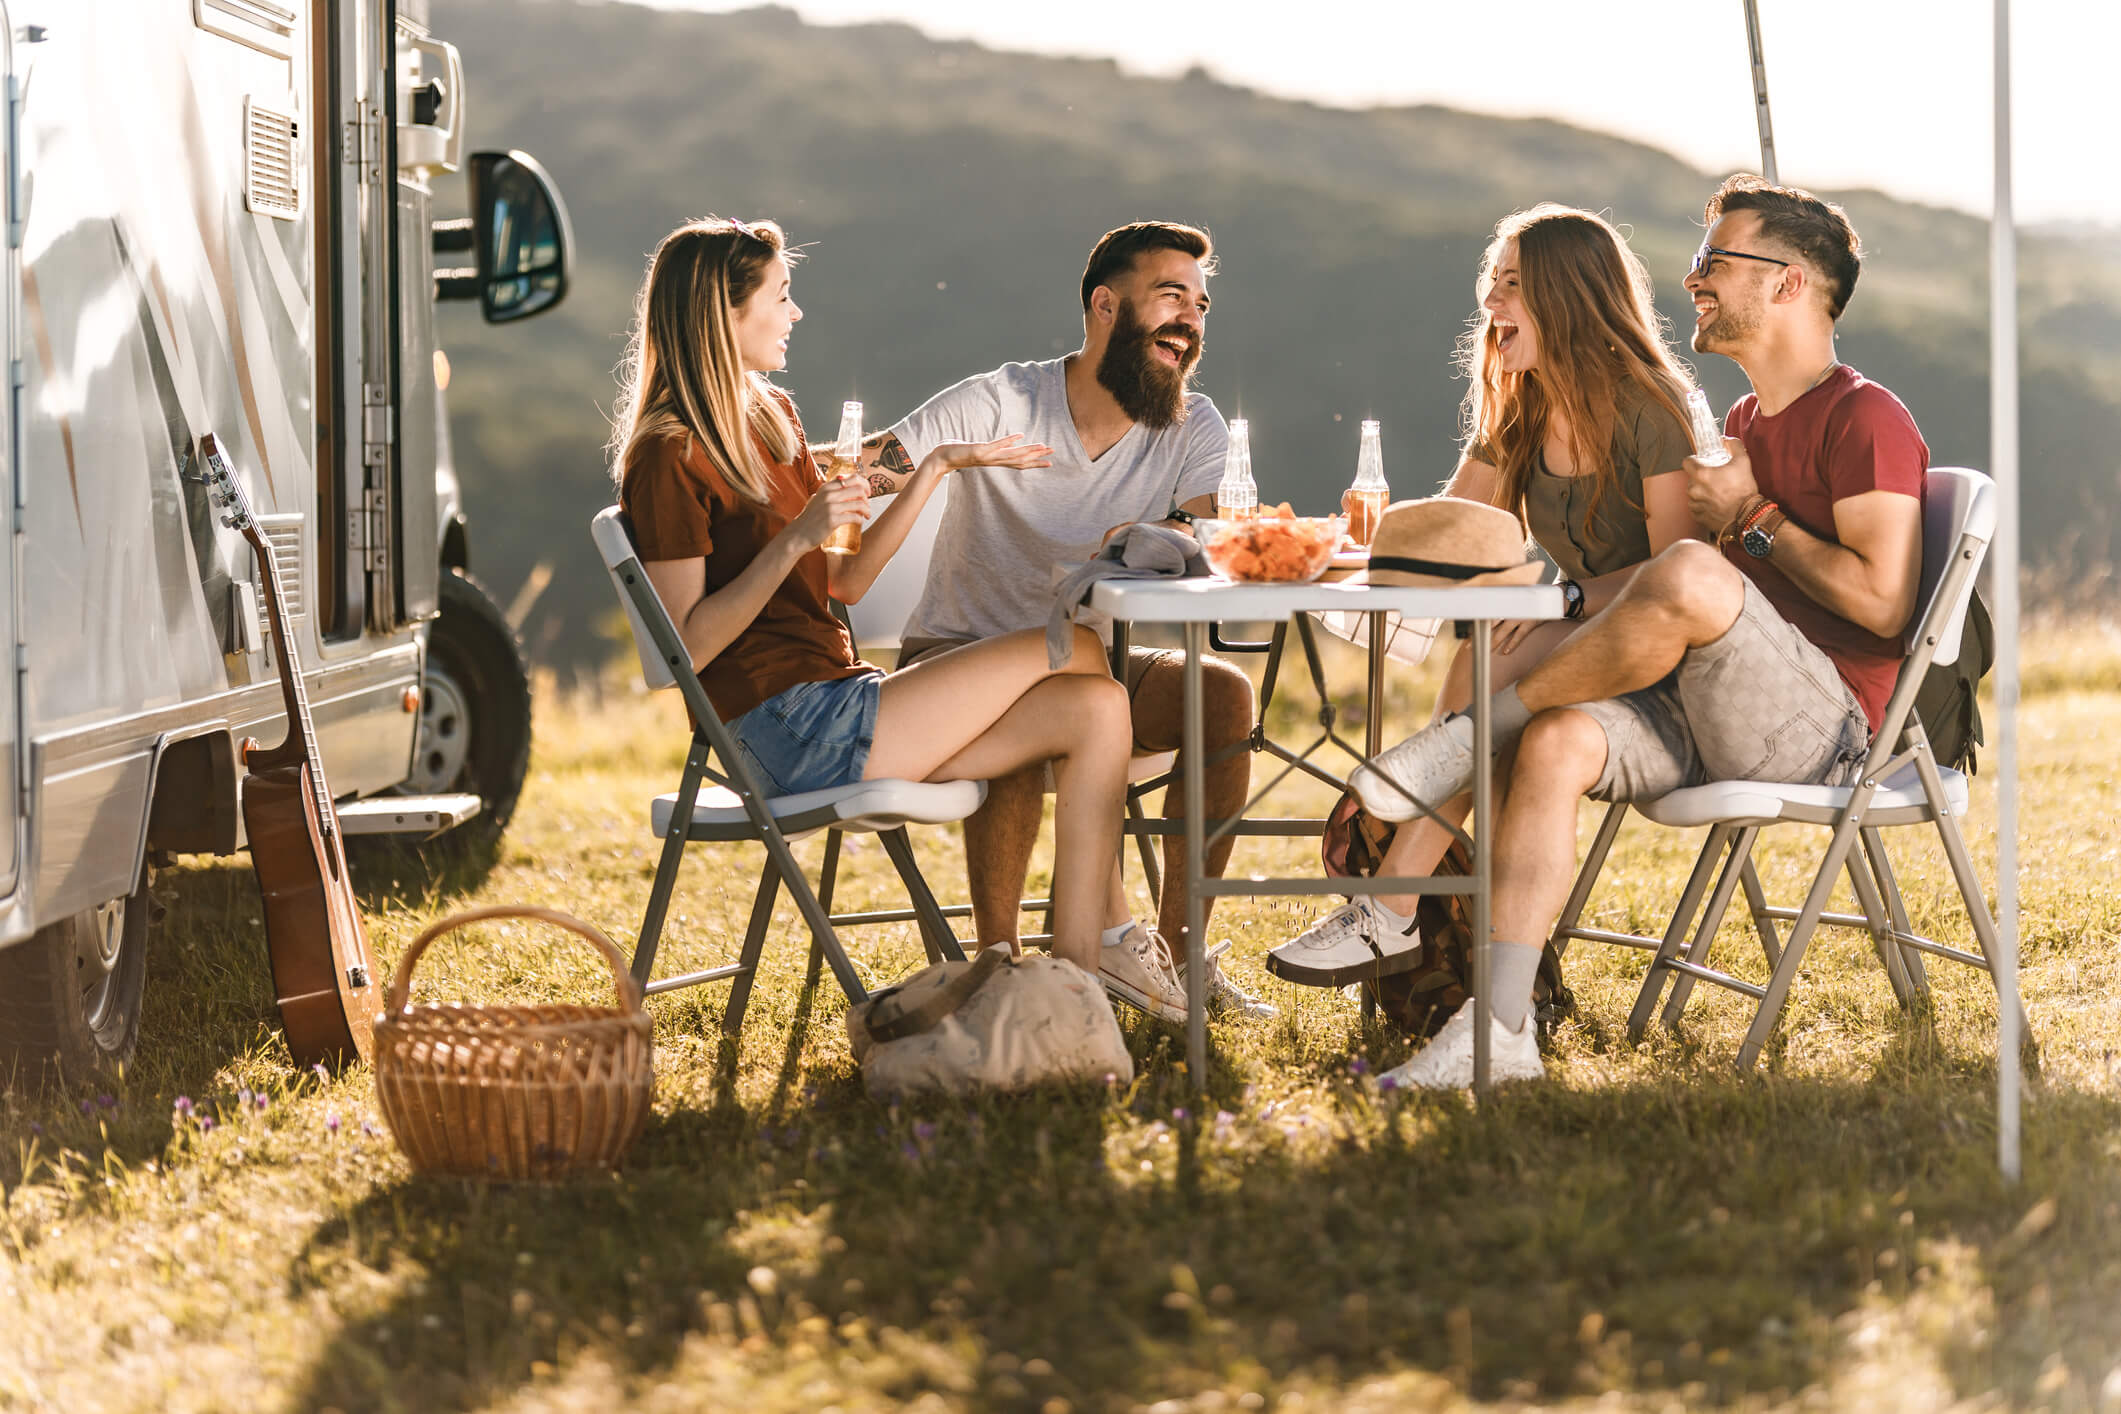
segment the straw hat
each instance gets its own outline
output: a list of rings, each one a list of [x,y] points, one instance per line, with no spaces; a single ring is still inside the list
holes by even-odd
[[[1457,497],[1439,496],[1393,503],[1382,513],[1372,543],[1367,571],[1351,576],[1352,581],[1379,585],[1426,586],[1522,585],[1537,582],[1545,567],[1527,558],[1524,532],[1514,515],[1493,506]]]

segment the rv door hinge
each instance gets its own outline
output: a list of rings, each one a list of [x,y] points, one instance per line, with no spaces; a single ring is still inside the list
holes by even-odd
[[[20,156],[20,120],[22,100],[19,75],[9,74],[5,86],[6,109],[5,113],[7,230],[9,248],[21,249],[26,215],[22,181],[22,164]]]
[[[364,176],[372,180],[381,174],[385,144],[381,108],[374,101],[362,100],[355,105],[356,116],[344,122],[342,128],[340,157],[342,164],[362,169]]]
[[[388,504],[386,491],[381,486],[365,489],[363,496],[364,542],[365,566],[371,573],[389,569]]]
[[[26,364],[21,358],[9,360],[9,424],[19,438],[26,391]],[[28,482],[23,469],[21,456],[9,457],[14,462],[10,500],[12,504],[11,525],[17,534],[26,530]]]

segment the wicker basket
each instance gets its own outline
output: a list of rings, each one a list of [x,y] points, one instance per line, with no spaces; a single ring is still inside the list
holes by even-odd
[[[375,1074],[379,1105],[399,1145],[419,1171],[506,1180],[550,1180],[613,1166],[642,1129],[652,1099],[651,1024],[622,954],[599,930],[564,914],[543,908],[498,906],[459,912],[436,923],[417,936],[400,963],[382,1016],[375,1022]],[[411,973],[421,954],[436,937],[477,921],[511,918],[536,920],[573,932],[602,951],[611,966],[620,1005],[477,1006],[458,1003],[407,1005]]]

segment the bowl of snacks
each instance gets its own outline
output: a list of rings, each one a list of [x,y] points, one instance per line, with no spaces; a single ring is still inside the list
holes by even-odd
[[[1202,518],[1194,526],[1210,568],[1223,578],[1246,583],[1300,583],[1317,579],[1327,568],[1342,543],[1345,521],[1342,516],[1297,517],[1286,502],[1275,508],[1262,508],[1258,517],[1235,520]]]

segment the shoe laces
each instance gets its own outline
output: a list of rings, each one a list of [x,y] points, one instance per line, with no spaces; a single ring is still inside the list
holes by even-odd
[[[1304,935],[1309,946],[1321,948],[1332,946],[1352,935],[1369,942],[1380,924],[1365,900],[1359,899],[1342,907],[1322,920]]]
[[[1137,940],[1134,945],[1135,954],[1152,981],[1169,995],[1184,996],[1184,986],[1176,966],[1162,938],[1151,930],[1137,927],[1134,931]]]

